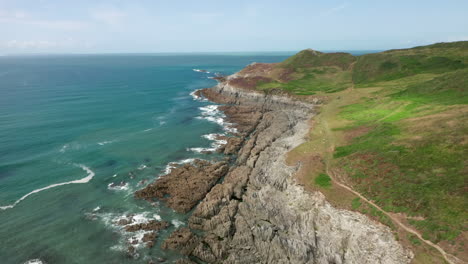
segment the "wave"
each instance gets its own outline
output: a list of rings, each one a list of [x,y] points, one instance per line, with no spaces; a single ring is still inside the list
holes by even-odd
[[[69,146],[70,145],[66,144],[64,145],[63,145],[61,149],[59,151],[62,153],[64,153],[67,149]]]
[[[177,219],[173,219],[171,222],[172,226],[173,224],[175,228],[179,228],[180,226],[184,226],[185,224],[185,223]]]
[[[191,148],[187,148],[187,151],[191,151],[199,153],[209,152],[213,152],[216,151],[222,146],[228,143],[227,142],[225,139],[218,139],[221,137],[226,136],[223,134],[212,133],[212,134],[203,135],[202,137],[207,139],[211,141],[213,141],[210,147],[205,148],[199,147]]]
[[[200,90],[194,90],[196,91],[192,91],[190,94],[194,100],[199,101],[205,102],[209,100],[201,96],[198,96],[196,93]]]
[[[44,264],[44,262],[43,262],[39,259],[31,259],[33,260],[29,260],[24,263],[25,264]]]
[[[166,175],[168,174],[175,168],[179,165],[181,165],[191,163],[195,161],[195,159],[191,158],[189,159],[182,160],[175,162],[171,162],[167,164],[162,175]]]
[[[105,141],[96,143],[101,146],[103,146],[107,144],[110,144],[116,141],[112,140],[110,141]]]
[[[210,74],[210,72],[206,70],[198,69],[193,69],[193,71],[197,72]]]
[[[237,129],[233,127],[232,128],[233,124],[225,121],[226,117],[226,116],[223,112],[218,109],[220,105],[206,105],[208,106],[198,107],[201,111],[201,116],[195,117],[198,119],[204,119],[217,124],[221,126],[226,132],[233,133],[237,133]]]
[[[129,212],[123,214],[109,213],[102,213],[90,212],[85,214],[88,218],[94,220],[99,219],[103,222],[106,227],[118,232],[121,237],[117,245],[112,246],[111,249],[119,251],[127,251],[129,244],[136,248],[140,248],[144,246],[146,242],[143,239],[144,235],[154,231],[149,231],[141,230],[134,232],[127,232],[124,228],[130,225],[141,224],[147,223],[153,220],[161,221],[162,220],[161,216],[152,212],[131,213]],[[182,221],[180,225],[184,224]]]
[[[108,188],[109,190],[120,191],[129,190],[129,184],[125,182],[116,183],[112,182],[113,183],[108,184]]]
[[[13,204],[5,206],[0,206],[0,210],[4,210],[13,208],[19,203],[31,195],[42,191],[60,186],[71,184],[79,184],[88,183],[95,175],[95,173],[89,168],[84,165],[80,164],[75,164],[75,166],[79,167],[85,171],[87,172],[87,176],[81,179],[72,181],[54,184],[38,189],[34,190],[27,194],[22,197],[13,203]]]

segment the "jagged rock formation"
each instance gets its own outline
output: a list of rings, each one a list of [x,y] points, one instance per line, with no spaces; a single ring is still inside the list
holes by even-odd
[[[190,257],[210,263],[378,263],[410,263],[413,254],[404,249],[395,239],[390,229],[369,219],[364,215],[332,207],[321,193],[309,193],[293,181],[291,176],[298,168],[285,166],[285,153],[303,142],[303,137],[308,131],[307,121],[313,113],[313,104],[294,100],[286,96],[241,90],[228,85],[224,82],[213,88],[204,90],[203,95],[213,101],[231,105],[226,107],[225,113],[235,121],[240,118],[233,113],[250,112],[251,119],[242,118],[240,133],[244,135],[244,141],[235,162],[225,177],[224,181],[214,186],[194,211],[189,220],[190,228],[204,231],[203,238],[192,234],[188,244],[182,252]]]
[[[140,190],[135,193],[135,197],[150,200],[157,198],[166,202],[168,206],[179,212],[185,213],[192,209],[206,194],[227,171],[229,166],[224,162],[212,163],[202,160],[197,160],[192,164],[188,164],[175,168],[167,175],[160,178],[155,182]]]
[[[292,176],[300,166],[290,167],[285,164],[285,154],[303,142],[309,128],[308,123],[314,112],[314,105],[320,103],[317,98],[306,101],[296,100],[280,91],[272,90],[266,93],[234,87],[229,80],[243,78],[237,74],[222,79],[217,86],[198,93],[215,102],[225,104],[222,108],[231,123],[235,123],[238,133],[231,138],[226,139],[227,143],[220,151],[226,154],[237,154],[228,168],[227,162],[211,163],[198,161],[194,164],[180,167],[136,193],[136,197],[148,199],[156,198],[165,200],[168,206],[180,212],[188,212],[200,200],[189,219],[189,227],[176,230],[162,245],[163,249],[177,250],[188,257],[178,262],[183,263],[203,262],[210,263],[325,263],[343,264],[348,263],[396,264],[409,263],[413,256],[411,252],[403,248],[395,239],[389,228],[373,221],[361,214],[332,207],[320,192],[308,193],[295,182]],[[196,234],[192,230],[204,231]],[[216,184],[223,175],[223,181]]]

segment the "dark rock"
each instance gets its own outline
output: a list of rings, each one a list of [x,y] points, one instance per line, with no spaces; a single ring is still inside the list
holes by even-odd
[[[133,221],[130,219],[121,219],[116,223],[119,225],[127,225],[131,223]]]
[[[145,233],[142,239],[143,242],[147,244],[145,245],[149,248],[152,248],[154,246],[156,238],[157,238],[157,233],[155,232]]]
[[[133,232],[141,230],[150,231],[158,231],[167,228],[169,225],[169,223],[164,221],[160,221],[152,220],[150,222],[137,224],[125,226],[125,230],[128,232]]]
[[[200,239],[187,228],[180,228],[173,232],[163,243],[161,247],[163,249],[176,250],[180,252],[185,255],[189,255],[194,249],[197,245]]]
[[[158,179],[156,182],[149,185],[145,188],[136,192],[134,197],[150,200],[157,198],[166,202],[169,207],[179,212],[185,213],[192,209],[206,194],[228,170],[228,166],[225,162],[211,163],[207,161],[197,160],[192,164],[187,164],[174,169],[169,174]]]

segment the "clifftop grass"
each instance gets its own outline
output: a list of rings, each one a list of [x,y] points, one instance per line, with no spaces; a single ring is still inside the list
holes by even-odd
[[[315,94],[329,97],[328,103],[322,108],[325,112],[316,117],[316,126],[325,131],[330,125],[331,133],[312,133],[310,141],[297,149],[310,156],[320,156],[331,169],[341,171],[340,179],[389,212],[400,213],[410,225],[422,234],[423,238],[437,243],[450,253],[468,262],[468,254],[464,250],[467,241],[468,221],[467,207],[468,203],[468,171],[467,167],[468,145],[468,42],[438,43],[437,44],[409,49],[388,51],[356,57],[341,53],[330,55],[309,50],[303,51],[275,66],[289,70],[294,78],[285,82],[276,80],[258,83],[257,89],[279,88],[298,95],[308,95]],[[315,172],[310,184],[324,188],[325,170]],[[374,216],[371,211],[354,199],[349,201],[349,208]],[[415,247],[421,246],[413,237],[399,236]],[[427,257],[418,254],[419,263],[430,263]],[[326,188],[322,191],[327,195],[333,195],[334,188]],[[336,111],[325,110],[333,105],[339,105]],[[326,147],[316,147],[323,142],[328,142]],[[332,155],[326,154],[335,145]],[[391,226],[391,222],[381,220]]]

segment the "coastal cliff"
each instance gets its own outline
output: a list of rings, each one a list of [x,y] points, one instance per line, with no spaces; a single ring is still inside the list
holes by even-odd
[[[161,246],[165,249],[177,250],[188,257],[179,262],[214,263],[412,263],[416,264],[463,263],[466,259],[466,209],[466,142],[468,42],[454,42],[355,56],[345,53],[324,53],[312,50],[304,50],[280,63],[253,63],[237,73],[226,77],[217,77],[218,86],[198,91],[197,95],[222,105],[213,107],[224,112],[233,129],[230,136],[217,139],[227,143],[217,150],[227,158],[214,163],[195,162],[181,166],[137,193],[137,197],[151,200],[156,198],[167,202],[168,206],[179,212],[190,213],[187,227],[176,230]]]
[[[317,98],[307,101],[300,101],[280,92],[263,93],[241,89],[231,86],[226,80],[213,87],[199,92],[205,97],[214,102],[224,104],[221,109],[225,112],[230,122],[237,124],[238,135],[232,138],[224,149],[226,153],[233,153],[232,148],[237,149],[237,154],[232,158],[230,167],[223,180],[214,186],[195,208],[189,220],[189,228],[179,229],[164,242],[163,248],[177,250],[190,258],[179,262],[201,261],[211,263],[410,263],[413,254],[405,249],[395,240],[390,228],[371,220],[362,214],[334,208],[320,192],[307,192],[294,180],[293,175],[302,165],[287,166],[285,162],[285,153],[302,143],[309,129],[308,120],[314,115],[316,105],[321,102]],[[190,230],[200,230],[204,232],[196,234]],[[233,148],[231,141],[237,142]]]

